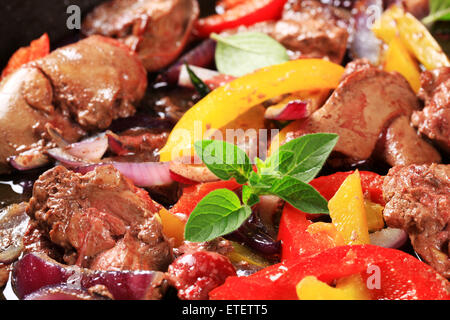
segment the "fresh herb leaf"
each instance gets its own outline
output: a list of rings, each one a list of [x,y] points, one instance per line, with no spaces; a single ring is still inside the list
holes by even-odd
[[[272,172],[278,171],[283,175],[290,176],[306,183],[310,182],[319,172],[331,152],[336,144],[338,139],[338,135],[326,133],[318,133],[316,134],[309,134],[295,139],[283,145],[270,157],[266,160],[265,167],[267,168],[261,170],[262,174],[267,171]]]
[[[185,66],[188,73],[191,81],[193,85],[196,90],[201,96],[201,97],[205,97],[207,95],[211,92],[210,88],[201,80],[189,66],[186,62]]]
[[[198,242],[208,241],[229,233],[239,228],[242,224],[251,214],[251,208],[247,205],[242,206],[240,201],[236,194],[227,189],[219,189],[211,192],[202,199],[191,213],[185,228],[185,238],[187,241]]]
[[[313,214],[324,213],[329,213],[326,199],[316,190],[310,185],[292,177],[285,176],[281,179],[276,181],[270,190],[270,193],[279,197],[298,209],[305,212]]]
[[[441,20],[450,20],[450,0],[430,0],[429,2],[430,10],[430,14],[426,17],[422,19],[422,22],[426,25],[430,25],[436,21]]]
[[[258,32],[242,32],[231,36],[225,37],[213,33],[210,37],[218,41],[215,56],[216,65],[219,72],[237,77],[239,77],[264,67],[282,63],[288,61],[289,57],[285,48],[278,42],[266,34]]]
[[[218,177],[223,180],[228,180],[234,177],[238,183],[243,184],[247,182],[250,174],[252,171],[252,166],[246,153],[235,145],[223,141],[215,140],[204,140],[195,142],[194,146],[197,156],[199,156],[208,169]]]
[[[259,198],[259,196],[255,193],[253,189],[247,185],[243,185],[242,190],[242,199],[243,203],[249,206],[252,206],[256,204],[260,201]]]

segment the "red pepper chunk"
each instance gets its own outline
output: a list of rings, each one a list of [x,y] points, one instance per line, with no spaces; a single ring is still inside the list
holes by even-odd
[[[324,197],[329,201],[335,194],[341,185],[348,176],[355,171],[350,171],[348,172],[338,172],[332,175],[319,177],[311,181],[310,184]],[[384,206],[385,203],[383,199],[382,188],[384,177],[372,172],[366,171],[360,171],[361,181],[362,188],[365,195],[369,199],[373,202],[377,203]]]
[[[195,26],[194,33],[201,37],[208,37],[212,32],[219,33],[225,30],[235,28],[241,26],[249,26],[259,22],[271,20],[278,20],[281,16],[283,8],[287,0],[246,0],[238,2],[230,8],[226,8],[226,11],[222,14],[213,15],[199,20]]]
[[[3,71],[1,77],[5,77],[13,72],[23,65],[29,62],[42,58],[49,54],[50,50],[50,41],[48,36],[45,32],[40,38],[35,40],[30,43],[30,46],[21,48],[16,51],[11,57],[7,65]]]
[[[296,300],[297,296],[295,287],[305,276],[316,276],[319,280],[330,284],[337,279],[360,273],[368,285],[372,299],[389,299],[450,300],[449,282],[441,276],[429,266],[410,255],[402,251],[371,245],[357,245],[351,246],[347,245],[332,248],[315,255],[288,261],[266,268],[248,277],[229,277],[223,285],[210,292],[210,299],[223,300]],[[381,277],[378,283],[370,281],[369,277],[377,277]],[[375,284],[375,287],[368,284]],[[373,272],[373,268],[378,270]],[[379,285],[379,289],[375,288]]]

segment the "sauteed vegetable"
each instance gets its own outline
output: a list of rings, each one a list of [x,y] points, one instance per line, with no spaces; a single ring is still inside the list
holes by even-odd
[[[68,44],[51,43],[47,34],[15,52],[1,74],[0,95],[0,190],[13,189],[0,197],[0,285],[7,299],[46,300],[143,300],[150,299],[219,300],[274,299],[305,300],[450,299],[450,275],[450,62],[433,28],[447,22],[449,9],[438,1],[400,1],[384,7],[382,1],[362,0],[340,4],[316,0],[219,0],[214,13],[206,13],[198,0],[107,0],[85,16],[79,39]]]

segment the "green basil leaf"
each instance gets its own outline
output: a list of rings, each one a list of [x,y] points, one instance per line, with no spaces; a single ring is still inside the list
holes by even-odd
[[[312,214],[329,213],[326,199],[310,185],[290,176],[284,176],[283,178],[276,181],[270,190],[270,193],[277,196],[286,201],[296,208],[304,212]]]
[[[223,141],[215,140],[204,140],[195,142],[194,146],[196,153],[211,172],[215,174],[219,178],[223,180],[228,180],[234,177],[238,183],[243,184],[247,182],[251,172],[252,172],[252,167],[250,160],[245,152],[235,145]]]
[[[326,133],[318,133],[305,135],[290,141],[282,146],[270,157],[266,161],[266,167],[271,169],[269,171],[275,172],[277,171],[284,175],[290,176],[307,183],[309,182],[318,174],[326,160],[336,144],[338,139],[338,135]]]
[[[450,20],[450,0],[430,0],[429,4],[430,8],[430,12],[428,16],[422,19],[422,22],[427,25],[431,25],[434,21],[442,20],[446,21]]]
[[[210,88],[199,78],[189,66],[187,63],[184,63],[191,81],[194,87],[201,97],[205,97],[207,95],[211,92]]]
[[[239,228],[242,224],[251,214],[251,208],[246,205],[242,206],[240,201],[236,194],[227,189],[219,189],[211,192],[200,201],[190,215],[185,227],[185,240],[195,242],[202,242],[211,240],[229,233]]]
[[[216,65],[219,72],[237,77],[239,77],[261,68],[289,61],[289,57],[286,49],[278,42],[266,34],[258,32],[242,32],[231,36],[223,37],[217,34],[212,34],[211,37],[217,41],[215,57]]]
[[[247,185],[243,185],[242,190],[242,199],[243,203],[249,206],[252,206],[256,204],[260,201],[259,196],[255,193],[253,189]]]

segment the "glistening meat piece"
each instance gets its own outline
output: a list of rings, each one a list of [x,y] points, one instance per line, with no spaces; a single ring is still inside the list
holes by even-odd
[[[401,228],[407,231],[416,252],[428,263],[444,276],[450,279],[450,248],[449,244],[450,236],[450,165],[433,165],[422,165],[400,166],[391,169],[385,179],[383,186],[383,194],[386,204],[384,211],[384,218],[389,227]]]
[[[121,40],[138,53],[148,71],[155,71],[167,66],[177,58],[187,44],[193,25],[199,14],[199,8],[196,0],[112,0],[98,6],[85,20],[82,27],[82,32],[87,35],[99,34]]]
[[[147,84],[146,71],[139,59],[129,48],[115,40],[99,36],[93,36],[76,43],[56,50],[47,56],[17,70],[0,83],[0,140],[0,173],[7,171],[7,158],[13,156],[34,150],[41,152],[52,145],[52,141],[46,129],[46,125],[50,125],[60,132],[64,139],[70,142],[75,142],[88,132],[108,127],[114,119],[131,116],[135,111],[135,107],[144,95]]]
[[[35,63],[50,80],[54,89],[54,98],[58,107],[65,113],[75,118],[77,123],[88,130],[107,128],[115,118],[132,116],[135,112],[135,106],[144,96],[147,84],[145,71],[138,59],[127,47],[115,40],[99,36],[94,36],[54,51],[49,55]]]
[[[235,30],[224,32],[227,34],[244,31],[254,31],[266,33],[275,39],[288,49],[291,59],[306,58],[325,58],[336,63],[341,63],[347,48],[347,42],[349,35],[347,28],[349,23],[350,15],[348,11],[315,1],[308,0],[304,1],[295,0],[291,0],[286,4],[281,20],[274,22],[274,21],[258,23],[249,27],[240,27]]]
[[[65,249],[64,259],[66,263],[103,270],[164,270],[172,259],[171,247],[162,232],[162,227],[157,215],[158,207],[151,199],[145,191],[136,187],[118,171],[111,166],[102,166],[84,175],[78,174],[59,166],[44,173],[35,183],[31,200],[26,212],[33,218],[37,220],[41,227],[47,232],[51,241]]]
[[[397,73],[390,73],[359,62],[349,64],[348,69],[353,72],[346,72],[341,82],[323,107],[314,112],[309,118],[305,119],[294,136],[298,136],[309,133],[324,132],[338,133],[339,137],[335,150],[349,158],[357,160],[365,160],[371,156],[380,135],[388,124],[399,116],[409,116],[418,106],[418,99],[405,79]]]
[[[379,143],[383,144],[381,151],[382,156],[387,163],[392,166],[399,165],[422,164],[441,163],[441,157],[438,151],[430,144],[419,136],[414,128],[410,124],[409,118],[405,116],[400,116],[393,121],[388,127],[379,142]]]
[[[423,72],[421,76],[421,88],[418,95],[425,103],[424,110],[415,112],[412,117],[412,121],[414,126],[418,127],[419,132],[436,142],[446,152],[450,153],[450,67],[443,67],[438,69]]]

